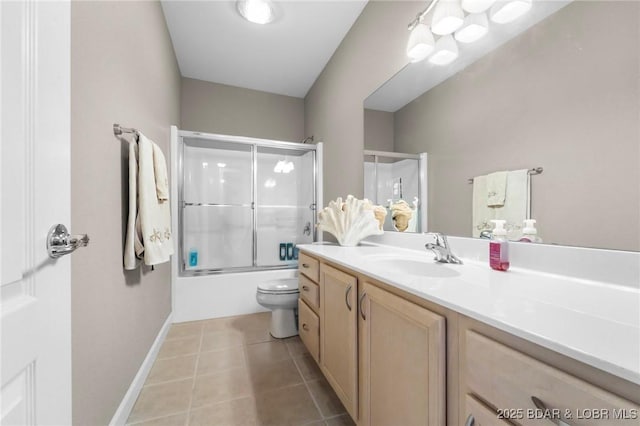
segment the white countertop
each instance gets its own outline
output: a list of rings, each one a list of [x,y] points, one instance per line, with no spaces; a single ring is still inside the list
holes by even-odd
[[[640,289],[515,268],[505,272],[494,271],[486,264],[464,259],[464,265],[427,264],[434,275],[448,275],[442,278],[408,273],[384,260],[389,255],[410,261],[415,258],[414,266],[423,260],[432,258],[432,253],[389,246],[365,244],[355,247],[321,244],[298,245],[303,252],[320,257],[371,277],[517,336],[640,385]]]

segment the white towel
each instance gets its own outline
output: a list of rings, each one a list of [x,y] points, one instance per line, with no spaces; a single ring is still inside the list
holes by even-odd
[[[141,238],[141,234],[136,231],[136,223],[138,210],[137,207],[138,194],[137,183],[138,165],[137,160],[137,144],[134,142],[129,142],[129,207],[124,254],[124,268],[127,270],[133,270],[139,265],[139,258],[135,253],[142,248]]]
[[[472,217],[472,236],[475,238],[479,237],[481,232],[485,230],[492,230],[492,225],[490,220],[494,219],[494,209],[487,206],[487,176],[478,176],[473,179]]]
[[[529,214],[530,196],[530,177],[527,169],[508,172],[507,179],[505,202],[503,206],[494,208],[494,219],[502,219],[506,220],[507,238],[511,240],[517,240],[521,235],[523,221],[528,218]]]
[[[504,171],[497,172],[487,175],[487,205],[490,207],[499,207],[504,206],[506,194],[507,180],[508,172]]]
[[[144,247],[144,263],[148,265],[154,265],[168,261],[173,251],[169,200],[158,200],[156,177],[154,170],[154,143],[139,132],[138,152],[139,160],[138,185],[140,226],[142,233],[142,240]]]
[[[169,201],[169,193],[168,176],[165,157],[164,156],[161,149],[153,142],[153,163],[157,197],[161,201]]]

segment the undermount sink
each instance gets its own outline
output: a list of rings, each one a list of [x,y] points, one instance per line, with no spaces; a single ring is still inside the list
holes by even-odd
[[[460,272],[455,269],[461,267],[458,265],[451,265],[435,262],[429,252],[425,254],[424,258],[420,257],[410,257],[394,254],[384,255],[380,254],[369,256],[370,260],[374,261],[376,266],[389,270],[412,275],[444,278],[460,276]]]

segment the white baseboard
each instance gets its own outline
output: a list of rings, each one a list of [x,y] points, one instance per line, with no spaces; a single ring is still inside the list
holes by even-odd
[[[172,323],[172,313],[170,313],[158,334],[147,355],[135,377],[109,424],[111,426],[124,426],[139,395],[153,364],[164,341]]]

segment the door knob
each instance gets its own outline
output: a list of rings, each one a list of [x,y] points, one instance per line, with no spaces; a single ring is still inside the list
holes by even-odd
[[[87,246],[89,242],[89,238],[87,234],[71,235],[63,224],[55,224],[50,229],[47,238],[47,250],[49,257],[54,259],[73,252],[78,248]]]

